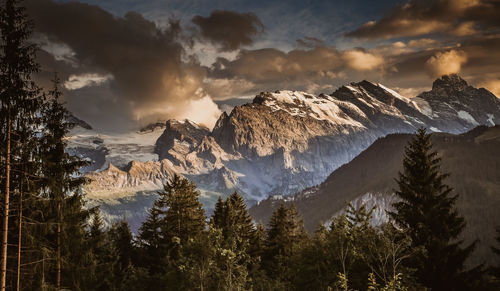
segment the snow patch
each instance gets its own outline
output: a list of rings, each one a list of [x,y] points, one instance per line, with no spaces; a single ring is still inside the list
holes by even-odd
[[[362,94],[357,88],[356,88],[348,85],[344,86],[350,90],[355,93]]]
[[[386,87],[383,85],[379,83],[376,85],[381,88],[395,97],[407,103],[411,104],[413,102],[410,99],[401,95],[395,91],[391,89]]]
[[[319,98],[313,95],[304,92],[283,90],[276,93],[272,93],[273,100],[267,100],[263,103],[274,111],[282,110],[288,112],[290,115],[304,117],[308,115],[318,120],[325,120],[335,124],[351,125],[352,126],[364,128],[364,126],[360,122],[356,121],[343,112],[337,104],[335,99],[331,98]],[[283,105],[288,105],[287,108],[280,107],[279,102]],[[356,111],[364,115],[360,109],[356,107]]]
[[[421,98],[416,97],[412,99],[414,100],[413,101],[421,113],[431,118],[434,117],[432,109],[429,103],[425,100]]]
[[[467,112],[462,110],[461,110],[457,112],[459,118],[460,118],[476,126],[480,124]]]
[[[486,114],[488,118],[487,117],[487,121],[491,123],[491,125],[493,125],[494,127],[495,123],[494,120],[493,122],[494,116],[493,114]]]

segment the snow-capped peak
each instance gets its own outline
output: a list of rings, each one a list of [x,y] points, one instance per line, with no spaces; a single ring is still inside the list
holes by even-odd
[[[318,120],[322,120],[337,124],[349,125],[357,127],[364,127],[361,123],[353,119],[347,114],[343,112],[339,105],[340,101],[330,96],[322,94],[318,96],[300,91],[281,90],[274,93],[264,93],[259,97],[264,100],[256,100],[259,102],[275,111],[283,110],[293,116],[305,117],[309,116]]]

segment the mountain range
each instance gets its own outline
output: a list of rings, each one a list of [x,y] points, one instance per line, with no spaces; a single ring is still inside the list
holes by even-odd
[[[391,210],[391,204],[397,200],[393,194],[397,186],[395,179],[402,168],[404,148],[412,136],[408,134],[391,134],[376,141],[368,148],[350,162],[337,169],[321,184],[290,196],[273,196],[251,207],[250,212],[257,221],[266,223],[274,208],[282,204],[294,203],[302,216],[307,229],[312,233],[320,223],[328,223],[330,219],[341,212],[348,201],[359,207],[363,202],[369,207],[377,206],[374,215],[374,223],[381,223],[388,220],[386,210]],[[494,245],[495,227],[500,226],[500,159],[500,125],[492,127],[480,126],[466,133],[458,135],[443,133],[435,133],[432,137],[434,149],[442,160],[441,171],[451,174],[445,182],[454,188],[453,194],[458,194],[457,206],[460,213],[465,217],[467,225],[462,237],[469,243],[479,238],[478,246],[471,262],[478,263],[485,261],[492,263],[495,258],[489,246]]]
[[[94,129],[79,127],[75,128],[68,139],[71,152],[91,161],[91,166],[81,170],[93,181],[83,189],[92,205],[100,205],[108,221],[125,216],[132,221],[132,226],[139,223],[154,199],[154,194],[173,173],[178,173],[194,181],[200,190],[202,203],[210,210],[219,195],[226,196],[235,191],[240,192],[251,205],[270,196],[294,194],[322,182],[336,169],[350,161],[379,138],[392,133],[411,133],[421,126],[435,132],[463,133],[479,125],[494,125],[500,122],[500,100],[484,88],[473,88],[457,75],[446,75],[434,81],[432,89],[413,98],[407,98],[381,84],[365,81],[342,86],[330,95],[325,94],[315,95],[304,92],[284,90],[260,93],[249,103],[234,107],[230,114],[223,113],[212,130],[187,120],[169,120],[164,123],[153,124],[133,133],[112,135],[100,134]]]

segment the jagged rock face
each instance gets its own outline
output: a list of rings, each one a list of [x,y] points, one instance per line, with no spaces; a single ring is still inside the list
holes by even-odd
[[[183,162],[182,157],[197,147],[205,136],[209,134],[209,131],[206,127],[200,126],[187,120],[170,120],[166,122],[166,127],[163,133],[156,142],[155,147],[155,151],[158,155],[160,160],[165,159],[169,159],[178,164]]]
[[[74,125],[74,126],[78,126],[85,129],[90,130],[92,130],[93,129],[91,125],[90,125],[86,122],[70,113],[66,116],[66,121]]]
[[[271,194],[292,194],[322,182],[331,172],[350,161],[377,139],[391,133],[409,133],[424,125],[434,131],[462,132],[481,124],[491,124],[500,120],[500,101],[492,94],[484,89],[474,89],[457,76],[445,76],[435,82],[432,90],[414,98],[406,98],[383,85],[364,81],[344,86],[329,95],[322,94],[317,96],[303,92],[285,91],[268,92],[257,95],[251,103],[235,107],[230,114],[223,113],[220,117],[212,131],[188,121],[168,121],[163,132],[154,145],[154,153],[158,155],[159,161],[134,165],[138,170],[123,164],[114,169],[90,174],[96,181],[87,190],[108,195],[113,192],[128,193],[135,191],[150,191],[161,188],[163,182],[174,172],[194,180],[202,194],[202,200],[207,201],[206,207],[211,207],[218,195],[227,195],[237,190],[250,202],[261,200]],[[105,141],[105,146],[115,151],[117,147]],[[483,112],[492,112],[490,117]],[[466,117],[466,111],[472,118]]]
[[[172,163],[168,160],[163,160],[159,162],[150,161],[146,162],[132,161],[122,170],[109,163],[108,169],[98,172],[92,172],[86,175],[91,180],[90,184],[84,186],[84,190],[88,198],[111,199],[119,197],[131,196],[140,191],[154,191],[162,188],[165,181],[174,175]]]
[[[288,152],[295,151],[304,152],[308,150],[309,141],[314,137],[343,133],[347,134],[363,129],[363,125],[357,122],[344,113],[330,100],[313,96],[302,92],[283,91],[275,93],[262,93],[254,99],[253,103],[235,107],[229,116],[223,114],[213,130],[212,135],[218,144],[226,151],[230,153],[239,154],[244,157],[253,158],[271,155],[282,148]]]
[[[456,75],[448,75],[437,79],[433,84],[432,90],[421,94],[416,98],[418,102],[427,103],[430,108],[429,116],[431,115],[435,124],[434,126],[441,131],[456,133],[464,132],[474,126],[481,125],[494,125],[500,123],[500,99],[487,90],[483,88],[478,89],[468,85],[467,82]]]

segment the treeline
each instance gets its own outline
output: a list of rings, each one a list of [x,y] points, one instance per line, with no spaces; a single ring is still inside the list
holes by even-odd
[[[336,217],[327,225],[321,224],[312,237],[305,231],[301,218],[293,206],[289,208],[282,205],[276,208],[267,226],[253,223],[243,199],[238,193],[217,201],[213,215],[207,221],[194,184],[176,175],[167,183],[152,207],[136,238],[132,236],[125,220],[104,231],[98,213],[94,214],[91,232],[99,257],[104,259],[94,264],[109,272],[97,272],[94,290],[123,290],[127,289],[156,290],[498,290],[500,274],[497,268],[488,269],[483,266],[465,268],[465,261],[472,254],[474,244],[464,246],[458,238],[465,225],[464,219],[458,214],[454,206],[457,196],[451,195],[451,189],[442,181],[447,177],[439,171],[440,161],[430,142],[430,136],[422,128],[406,148],[403,171],[397,179],[400,202],[393,204],[395,211],[390,213],[391,221],[378,227],[371,224],[373,209],[348,207],[343,214]],[[500,231],[497,245],[492,249],[500,254]]]
[[[105,229],[98,210],[85,208],[83,197],[79,190],[85,179],[77,172],[86,163],[65,152],[65,137],[72,126],[69,115],[60,100],[59,79],[54,77],[52,90],[45,92],[38,87],[32,77],[40,70],[35,60],[36,46],[29,43],[32,27],[19,0],[3,0],[0,9],[0,179],[2,214],[1,290],[10,290],[435,290],[493,290],[499,287],[500,269],[480,266],[466,269],[464,263],[471,254],[475,244],[464,246],[458,239],[465,223],[455,209],[455,197],[443,180],[447,177],[439,172],[440,160],[432,150],[428,134],[421,129],[407,148],[403,171],[398,178],[400,202],[395,204],[390,223],[376,227],[370,224],[372,209],[347,207],[345,214],[333,219],[329,225],[320,225],[312,237],[305,231],[300,217],[294,207],[278,207],[266,227],[253,222],[242,197],[236,193],[223,200],[219,199],[209,220],[199,200],[196,185],[177,175],[168,181],[150,211],[137,236],[133,236],[125,220]],[[500,254],[500,232],[499,244],[492,249]]]

